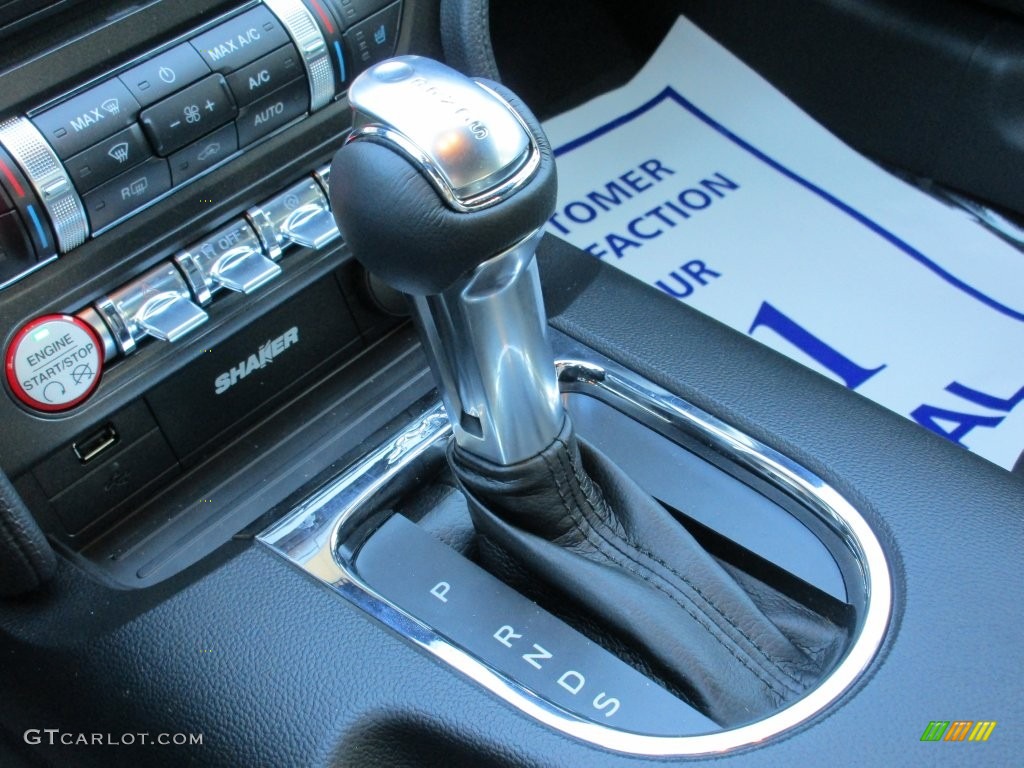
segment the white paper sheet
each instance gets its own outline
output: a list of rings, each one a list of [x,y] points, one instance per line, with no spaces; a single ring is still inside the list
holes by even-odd
[[[1012,467],[1024,444],[1024,254],[955,211],[888,174],[840,142],[746,66],[685,19],[680,19],[642,72],[626,86],[546,122],[545,128],[556,152],[560,202],[548,230],[683,301],[1002,466]]]

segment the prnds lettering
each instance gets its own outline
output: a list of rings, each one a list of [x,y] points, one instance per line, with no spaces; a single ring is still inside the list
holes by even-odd
[[[502,625],[492,636],[498,643],[520,655],[521,660],[535,669],[556,674],[559,670],[563,670],[556,680],[556,684],[575,697],[587,689],[582,698],[589,701],[591,707],[607,718],[612,717],[621,708],[621,701],[617,698],[610,696],[604,691],[600,691],[592,699],[594,683],[589,684],[583,672],[572,668],[564,669],[563,662],[557,661],[548,666],[547,661],[555,658],[555,654],[536,643],[517,643],[525,636],[521,633],[517,633],[511,625]],[[518,653],[526,648],[526,653]]]
[[[266,341],[258,350],[229,370],[217,376],[215,380],[215,394],[221,395],[244,378],[256,371],[261,370],[274,361],[279,355],[299,341],[299,332],[297,327],[293,327],[283,334],[271,340]]]
[[[419,88],[426,94],[435,99],[440,103],[451,109],[454,115],[466,125],[476,140],[481,140],[489,137],[489,131],[484,123],[475,117],[469,109],[457,101],[451,94],[441,90],[427,79],[422,77],[412,79],[411,84]]]

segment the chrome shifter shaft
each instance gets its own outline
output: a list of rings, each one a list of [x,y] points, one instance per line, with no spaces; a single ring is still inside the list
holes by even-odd
[[[368,70],[353,83],[349,94],[354,113],[353,131],[337,158],[368,142],[398,154],[405,163],[397,166],[390,156],[365,165],[381,174],[367,183],[399,186],[411,204],[381,211],[392,247],[382,246],[380,232],[360,237],[361,219],[352,222],[353,235],[369,244],[353,243],[358,258],[391,285],[411,295],[428,358],[461,448],[498,464],[513,464],[537,455],[558,436],[563,420],[534,252],[553,201],[553,167],[523,117],[495,91],[429,59],[410,56],[386,61]],[[405,256],[424,244],[415,240],[431,240],[432,263],[415,263]],[[410,194],[407,185],[419,183],[419,176],[429,182],[424,195]],[[531,195],[530,185],[544,175],[545,193]],[[501,227],[505,241],[495,248],[491,231]],[[340,169],[336,158],[336,171],[360,175],[364,166]],[[346,238],[344,195],[338,215]],[[360,251],[390,251],[397,246],[407,253],[364,253]],[[443,280],[430,277],[439,270],[448,274]],[[537,174],[544,159],[546,174]],[[332,186],[340,180],[335,171]]]
[[[538,231],[507,252],[490,259],[442,294],[414,298],[417,317],[425,341],[429,362],[437,380],[458,444],[469,452],[498,464],[513,464],[538,454],[556,438],[564,421],[546,325],[534,252],[541,236]]]

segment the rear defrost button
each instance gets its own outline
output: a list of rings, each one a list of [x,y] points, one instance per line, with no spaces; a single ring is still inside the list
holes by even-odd
[[[83,201],[94,233],[151,201],[171,188],[171,178],[167,161],[163,159],[153,158],[140,166],[117,177],[83,196]]]

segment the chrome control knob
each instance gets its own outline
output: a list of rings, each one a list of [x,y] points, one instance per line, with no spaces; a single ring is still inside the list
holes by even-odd
[[[496,463],[513,464],[538,454],[559,434],[563,421],[534,252],[555,204],[556,178],[549,146],[537,122],[516,97],[498,84],[474,81],[437,62],[408,55],[382,62],[359,76],[350,89],[353,131],[334,159],[331,174],[332,207],[340,229],[359,261],[378,277],[411,297],[427,353],[458,441],[464,449]]]

